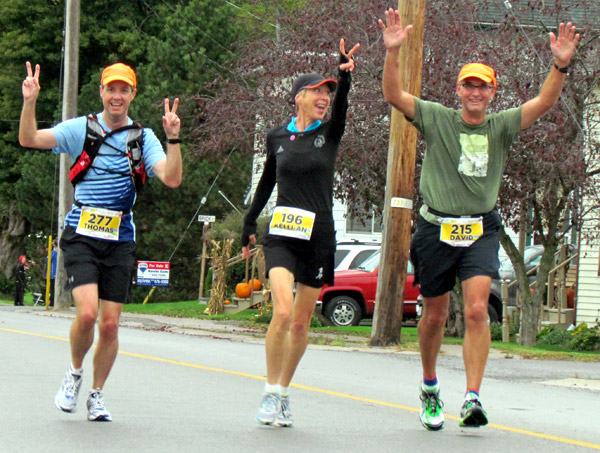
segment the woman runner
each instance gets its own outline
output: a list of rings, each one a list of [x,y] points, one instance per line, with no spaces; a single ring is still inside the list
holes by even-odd
[[[301,75],[293,82],[292,93],[297,113],[288,124],[270,130],[267,135],[267,159],[251,206],[245,217],[242,236],[243,258],[250,258],[249,244],[256,244],[256,220],[266,204],[276,183],[278,187],[277,202],[263,241],[267,272],[270,282],[273,305],[273,315],[266,337],[267,380],[256,420],[260,424],[290,427],[294,422],[290,409],[289,388],[292,377],[308,343],[308,328],[322,284],[333,284],[333,267],[336,244],[332,209],[334,170],[339,146],[345,127],[348,93],[355,64],[351,56],[360,48],[358,43],[347,54],[343,38],[340,42],[340,62],[337,82],[314,73]],[[330,102],[330,95],[337,85],[331,117],[328,121],[324,121]]]

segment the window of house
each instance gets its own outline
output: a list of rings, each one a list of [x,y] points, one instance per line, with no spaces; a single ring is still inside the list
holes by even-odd
[[[382,225],[383,219],[382,215],[376,215],[373,209],[368,212],[361,211],[355,215],[348,213],[346,217],[346,233],[382,233]]]

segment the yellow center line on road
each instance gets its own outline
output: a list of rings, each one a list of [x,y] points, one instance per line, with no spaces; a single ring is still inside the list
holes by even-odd
[[[216,368],[190,363],[134,353],[118,350],[119,354],[128,356],[165,363],[197,369],[239,376],[266,381],[266,377],[241,372]],[[596,444],[535,432],[491,423],[486,426],[493,428],[524,435],[593,449],[600,450],[600,444]],[[412,412],[419,412],[419,409],[402,405],[346,394],[299,384],[291,383],[290,386],[305,390],[373,404],[381,406],[390,407]],[[64,341],[69,341],[69,339],[47,335],[4,328],[0,328],[0,331],[10,332]],[[458,417],[444,414],[446,418],[459,421]]]

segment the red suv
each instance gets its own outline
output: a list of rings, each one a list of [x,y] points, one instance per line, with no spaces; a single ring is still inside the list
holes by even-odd
[[[361,319],[367,317],[373,317],[377,285],[377,281],[380,256],[379,250],[360,265],[357,269],[340,271],[335,271],[335,279],[334,286],[323,285],[317,302],[321,307],[323,315],[330,319],[336,326],[343,326],[358,325]],[[413,286],[414,274],[412,265],[409,261],[408,266],[405,289],[405,298],[403,312],[403,319],[416,319],[418,314],[417,301],[420,293],[417,285]]]

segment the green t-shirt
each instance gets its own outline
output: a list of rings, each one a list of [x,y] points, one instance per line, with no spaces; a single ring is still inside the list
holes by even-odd
[[[475,126],[467,124],[462,118],[461,111],[447,108],[437,103],[425,101],[415,98],[415,117],[411,122],[423,135],[426,142],[426,150],[421,171],[420,190],[425,204],[434,209],[448,214],[465,215],[484,213],[492,210],[496,203],[503,172],[509,147],[520,133],[521,107],[487,115],[484,123]]]

